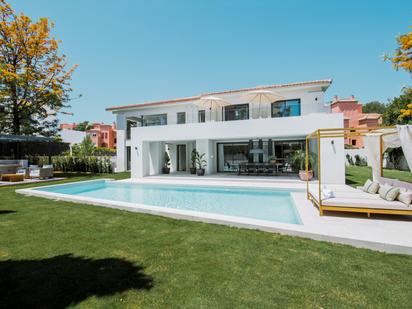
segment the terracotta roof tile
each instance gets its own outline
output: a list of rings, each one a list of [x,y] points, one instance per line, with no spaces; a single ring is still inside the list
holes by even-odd
[[[215,92],[202,93],[201,95],[195,96],[172,99],[166,100],[146,102],[142,103],[119,106],[115,106],[106,108],[106,111],[114,111],[123,109],[127,109],[144,107],[165,104],[170,104],[184,102],[199,99],[201,96],[212,95],[226,94],[239,92],[256,90],[274,88],[284,88],[289,87],[310,85],[323,84],[331,84],[333,79],[325,79],[323,80],[317,80],[300,82],[281,84],[268,85],[264,86],[260,86],[249,88],[244,88],[240,89],[223,91]]]
[[[363,116],[359,118],[359,120],[374,119],[378,119],[382,117],[382,115],[377,113],[365,113],[367,114],[363,114]]]

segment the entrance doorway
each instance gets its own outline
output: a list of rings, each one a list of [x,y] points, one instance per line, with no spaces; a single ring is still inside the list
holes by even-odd
[[[186,145],[184,144],[180,145],[177,145],[177,171],[186,171]]]

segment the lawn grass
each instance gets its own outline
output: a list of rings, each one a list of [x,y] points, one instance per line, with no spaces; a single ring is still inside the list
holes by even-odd
[[[85,308],[317,308],[408,308],[412,302],[412,256],[387,254],[340,245],[262,232],[153,216],[93,206],[18,195],[14,191],[17,186],[0,188],[0,307],[33,308],[63,308],[70,306]],[[90,178],[95,176],[72,177],[64,182]],[[128,174],[119,174],[116,178],[125,178]]]
[[[370,167],[356,166],[346,166],[346,183],[354,187],[359,186],[363,186],[367,179],[372,179],[372,170]],[[397,179],[403,181],[410,182],[412,183],[412,172],[403,171],[388,169],[383,169],[383,176],[388,178]]]

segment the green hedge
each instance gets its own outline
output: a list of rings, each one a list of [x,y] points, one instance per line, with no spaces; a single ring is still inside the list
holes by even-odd
[[[111,161],[109,156],[89,156],[85,157],[63,156],[52,156],[52,163],[55,171],[70,172],[80,172],[103,173],[113,173],[112,168]],[[38,164],[41,165],[48,164],[48,157],[38,157]]]

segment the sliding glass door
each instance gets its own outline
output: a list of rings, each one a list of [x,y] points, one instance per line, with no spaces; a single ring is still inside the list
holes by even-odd
[[[238,170],[239,163],[246,162],[248,161],[249,153],[249,147],[247,142],[241,142],[237,143],[218,143],[217,148],[218,172],[237,172]]]
[[[218,143],[217,146],[217,172],[239,172],[239,164],[274,165],[279,172],[280,170],[283,174],[294,173],[298,173],[299,167],[292,159],[294,153],[298,150],[304,150],[305,146],[305,140],[293,140],[281,141],[273,139],[254,139],[249,141]]]

